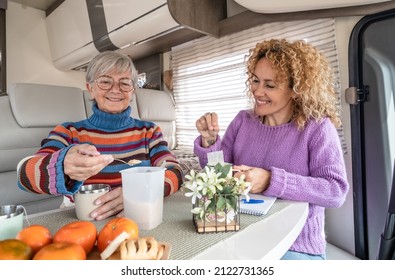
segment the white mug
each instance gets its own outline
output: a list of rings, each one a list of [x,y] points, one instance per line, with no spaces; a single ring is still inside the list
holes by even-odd
[[[75,202],[76,215],[79,220],[94,220],[90,217],[90,213],[98,207],[98,206],[94,204],[95,200],[110,190],[110,186],[105,184],[93,184],[89,185],[83,185],[77,193],[76,193],[74,198]]]
[[[9,239],[15,238],[18,233],[23,227],[23,221],[25,209],[22,205],[6,205],[0,207],[0,240]]]

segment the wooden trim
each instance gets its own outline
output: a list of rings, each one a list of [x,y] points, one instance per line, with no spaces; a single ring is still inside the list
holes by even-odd
[[[181,0],[167,0],[167,2],[170,13],[176,22],[183,26],[196,31],[209,35],[216,37],[219,37],[220,32],[219,27],[219,22],[226,18],[227,14],[226,5],[226,0],[187,0],[189,1]]]

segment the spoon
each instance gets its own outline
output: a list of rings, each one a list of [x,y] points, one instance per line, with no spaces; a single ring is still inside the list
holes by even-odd
[[[127,162],[123,160],[116,158],[113,159],[129,165],[131,166],[136,165],[140,163],[141,163],[141,161],[136,159],[132,159]]]

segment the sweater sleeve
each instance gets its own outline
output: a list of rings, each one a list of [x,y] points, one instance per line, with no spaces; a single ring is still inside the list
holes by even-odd
[[[42,146],[38,152],[33,156],[26,159],[19,165],[19,169],[17,171],[18,187],[23,190],[40,194],[63,195],[61,194],[71,195],[75,193],[82,184],[82,182],[76,181],[71,181],[67,185],[63,165],[64,158],[69,149],[73,146],[67,141],[69,134],[64,132],[67,130],[64,126],[57,126],[50,133],[48,137],[42,141]]]
[[[336,129],[328,119],[325,119],[315,131],[312,135],[308,150],[309,156],[309,175],[305,176],[287,172],[286,170],[274,167],[271,168],[272,175],[270,184],[268,188],[263,194],[291,200],[304,201],[324,207],[329,208],[334,208],[339,207],[344,203],[349,187],[346,174],[344,160],[339,138]]]

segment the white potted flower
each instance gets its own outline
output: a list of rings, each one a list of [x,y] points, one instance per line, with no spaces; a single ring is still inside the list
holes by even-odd
[[[207,166],[198,173],[191,169],[190,174],[185,176],[186,179],[183,185],[185,189],[185,196],[190,197],[193,205],[192,211],[194,224],[199,232],[237,231],[240,226],[239,214],[240,204],[240,196],[244,195],[248,197],[248,193],[251,188],[251,184],[245,181],[244,175],[238,178],[232,176],[232,166],[229,164],[221,164],[219,163],[214,166]]]

